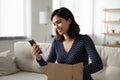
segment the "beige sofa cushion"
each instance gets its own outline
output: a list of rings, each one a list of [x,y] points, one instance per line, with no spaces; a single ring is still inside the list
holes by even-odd
[[[102,60],[103,64],[103,69],[100,71],[93,74],[92,75],[94,79],[95,80],[120,80],[119,77],[120,79],[120,48],[116,47],[110,47],[100,46],[96,46],[96,48]]]
[[[120,80],[120,48],[116,47],[105,47],[104,50],[107,55],[107,63],[106,68],[107,66],[106,71],[107,80]],[[119,79],[118,77],[119,75]]]
[[[33,55],[32,53],[30,44],[27,42],[16,42],[14,46],[14,48],[16,59],[16,63],[20,70],[26,71],[37,72],[44,73],[46,71],[46,67],[42,67],[37,63],[36,59]],[[37,45],[40,45],[41,49],[42,47],[43,54],[42,55],[45,61],[47,59],[48,53],[50,51],[48,51],[50,47],[50,43],[41,43]]]
[[[8,51],[4,51],[0,53],[0,76],[11,74],[15,73],[19,71],[16,67],[16,65],[14,61],[14,57],[11,55],[10,50],[6,50]]]
[[[105,47],[104,50],[107,55],[107,66],[118,67],[120,67],[120,48],[116,47]]]

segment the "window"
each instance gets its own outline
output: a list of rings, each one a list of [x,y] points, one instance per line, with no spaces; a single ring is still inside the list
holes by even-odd
[[[22,37],[20,36],[25,37],[29,37],[30,35],[31,27],[30,25],[31,20],[30,16],[31,16],[30,12],[31,14],[30,9],[30,0],[0,0],[0,37]]]
[[[57,8],[61,7],[65,7],[69,8],[72,12],[74,16],[76,21],[80,26],[80,33],[85,34],[92,34],[93,32],[92,28],[93,24],[93,0],[53,0],[53,10],[55,10]],[[54,34],[55,34],[54,30],[53,33]]]

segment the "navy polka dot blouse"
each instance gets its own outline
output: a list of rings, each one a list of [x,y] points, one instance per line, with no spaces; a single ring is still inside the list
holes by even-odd
[[[51,48],[50,53],[46,62],[45,60],[44,62],[43,57],[39,62],[37,59],[37,61],[40,65],[41,66],[47,65],[47,62],[55,62],[57,60],[58,63],[65,64],[75,64],[81,62],[83,62],[84,68],[83,70],[84,74],[83,76],[83,80],[93,80],[91,76],[91,74],[96,72],[102,69],[103,67],[103,66],[100,56],[98,54],[94,44],[91,38],[87,35],[81,35],[80,33],[79,37],[78,37],[75,39],[73,44],[70,50],[68,51],[70,52],[66,52],[65,50],[62,42],[55,40],[53,42]],[[91,63],[89,63],[89,62],[89,57],[91,61]]]

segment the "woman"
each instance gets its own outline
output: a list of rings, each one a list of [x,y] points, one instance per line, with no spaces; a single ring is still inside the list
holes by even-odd
[[[102,69],[103,67],[103,65],[100,57],[97,52],[94,44],[92,40],[89,36],[85,35],[79,34],[80,31],[79,26],[75,21],[74,17],[70,10],[64,7],[57,9],[53,12],[51,16],[51,20],[55,27],[56,33],[56,37],[53,42],[51,48],[50,53],[47,60],[48,61],[44,61],[42,57],[39,54],[39,53],[41,50],[38,45],[35,45],[31,48],[33,49],[33,53],[36,57],[38,63],[42,66],[47,65],[47,62],[53,62],[57,61],[58,63],[65,64],[74,64],[78,63],[83,62],[84,67],[83,72],[84,72],[83,79],[84,80],[93,80],[91,76],[91,74],[96,72]],[[89,63],[89,58],[91,59],[91,63]]]

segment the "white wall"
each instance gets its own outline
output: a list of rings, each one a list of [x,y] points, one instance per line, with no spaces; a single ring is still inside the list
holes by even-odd
[[[32,0],[32,38],[36,40],[36,41],[43,42],[48,41],[46,42],[51,42],[52,40],[51,36],[52,32],[52,29],[51,22],[48,22],[50,23],[48,25],[40,24],[39,23],[39,12],[42,11],[48,11],[49,13],[49,18],[48,16],[49,21],[50,21],[50,17],[51,12],[52,8],[52,0]],[[47,35],[47,40],[45,40],[46,38],[46,33]],[[47,27],[47,31],[46,29]]]

